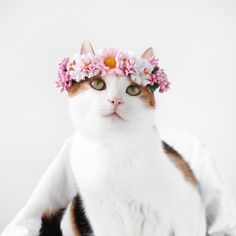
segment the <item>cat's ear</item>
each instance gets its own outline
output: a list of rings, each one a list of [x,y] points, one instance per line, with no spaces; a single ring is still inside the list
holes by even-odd
[[[153,48],[152,47],[148,47],[150,48],[146,49],[144,53],[143,53],[141,57],[144,59],[150,59],[153,55]]]
[[[88,40],[84,40],[86,41],[83,41],[81,46],[80,55],[82,54],[86,54],[91,53],[92,55],[96,55],[95,54],[94,50],[91,44]]]

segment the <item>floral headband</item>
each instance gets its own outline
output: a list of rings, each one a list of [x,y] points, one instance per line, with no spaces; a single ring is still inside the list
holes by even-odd
[[[79,82],[95,76],[99,75],[103,76],[107,74],[130,77],[132,81],[144,86],[148,86],[153,93],[157,88],[161,93],[169,90],[170,83],[167,79],[167,77],[163,69],[160,69],[158,65],[158,59],[153,56],[149,58],[151,59],[138,58],[133,55],[129,53],[124,53],[116,49],[104,49],[100,54],[94,55],[91,53],[87,53],[64,58],[59,65],[58,76],[56,82],[57,87],[61,88],[61,92],[65,90],[68,91],[74,82]]]

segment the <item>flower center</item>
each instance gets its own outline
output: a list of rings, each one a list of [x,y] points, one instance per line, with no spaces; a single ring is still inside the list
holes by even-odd
[[[105,67],[106,66],[111,68],[115,68],[116,66],[116,61],[114,57],[106,57],[104,60]]]

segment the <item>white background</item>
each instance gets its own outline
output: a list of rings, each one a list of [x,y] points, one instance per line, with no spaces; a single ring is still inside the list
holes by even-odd
[[[176,127],[192,132],[212,150],[212,157],[218,165],[220,171],[224,176],[227,184],[236,200],[235,170],[236,158],[236,44],[236,0],[196,0],[130,1],[126,0],[108,1],[69,0],[65,1],[41,0],[24,0],[18,1],[0,0],[0,151],[0,231],[12,218],[26,202],[41,176],[58,151],[65,138],[73,133],[67,110],[67,95],[59,93],[53,84],[56,78],[58,61],[63,57],[79,52],[82,39],[90,39],[93,43],[96,50],[106,47],[116,47],[122,50],[131,50],[139,54],[149,46],[153,46],[157,55],[160,59],[160,64],[165,70],[172,84],[171,89],[168,93],[157,96],[159,123]]]

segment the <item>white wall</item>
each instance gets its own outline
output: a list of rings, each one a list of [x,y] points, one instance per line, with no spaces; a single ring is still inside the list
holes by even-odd
[[[0,134],[0,230],[8,223],[20,208],[24,205],[42,174],[57,152],[64,139],[72,133],[72,129],[67,112],[66,94],[61,95],[54,86],[57,70],[57,64],[63,56],[72,55],[79,51],[81,41],[86,38],[91,39],[96,49],[112,46],[124,50],[130,50],[140,53],[147,47],[153,46],[162,66],[168,74],[172,87],[168,94],[158,95],[159,119],[161,124],[175,126],[193,132],[212,150],[213,156],[233,193],[236,198],[235,174],[236,154],[236,72],[235,68],[236,56],[236,0],[197,0],[133,1],[121,0],[117,1],[47,0],[24,0],[18,1],[0,0],[0,9]]]

